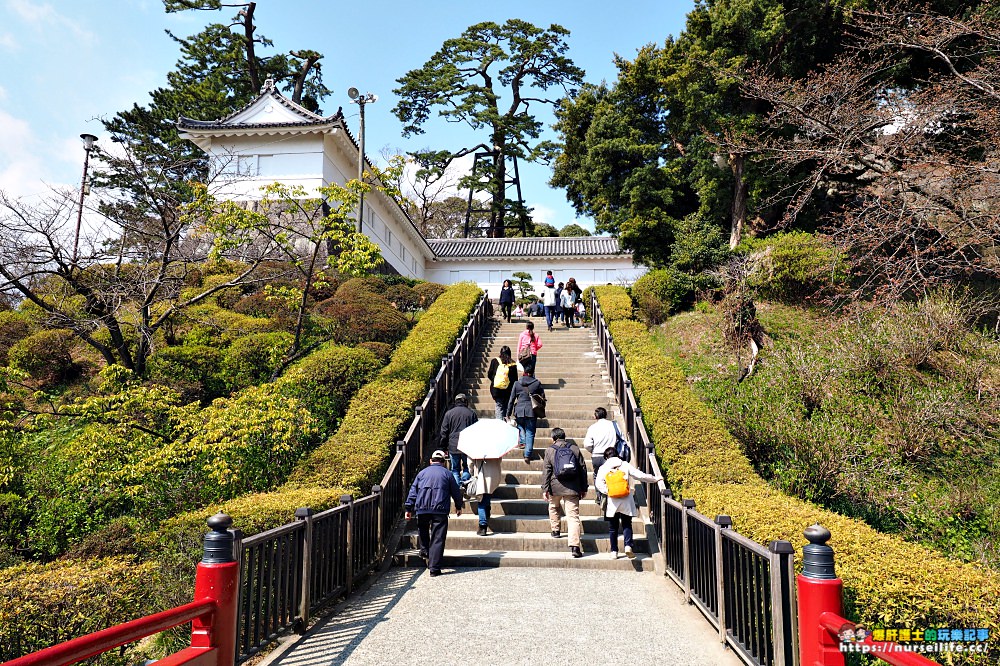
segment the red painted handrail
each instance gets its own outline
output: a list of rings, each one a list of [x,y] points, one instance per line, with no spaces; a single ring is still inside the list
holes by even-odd
[[[123,645],[184,624],[204,615],[216,612],[217,604],[213,599],[202,599],[171,609],[147,616],[58,644],[7,662],[2,666],[51,666],[72,664],[97,655]]]
[[[858,642],[873,649],[867,653],[880,660],[895,666],[937,666],[936,663],[916,653],[905,651],[898,643],[875,641],[870,637]],[[820,627],[834,636],[838,636],[840,632],[845,625],[855,626],[852,622],[833,612],[823,612],[818,618]]]

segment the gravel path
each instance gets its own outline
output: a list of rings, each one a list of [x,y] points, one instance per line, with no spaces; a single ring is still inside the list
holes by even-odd
[[[578,664],[584,666],[643,664],[698,666],[738,666],[741,662],[718,642],[717,634],[694,607],[684,604],[682,594],[660,575],[630,572],[503,567],[499,568],[446,570],[444,575],[434,578],[420,568],[393,568],[362,595],[264,663],[274,666],[377,666],[403,664],[477,666],[481,664],[524,665]],[[604,647],[610,643],[620,646],[614,652]],[[610,630],[616,635],[613,641],[606,638]]]

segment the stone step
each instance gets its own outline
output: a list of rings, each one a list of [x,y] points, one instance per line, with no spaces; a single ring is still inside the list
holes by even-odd
[[[553,538],[548,532],[542,533],[491,533],[484,537],[478,535],[473,531],[467,532],[449,529],[445,544],[445,552],[456,550],[473,550],[480,549],[492,551],[564,552],[568,551],[568,537],[564,531],[559,538]],[[581,550],[585,553],[610,553],[610,543],[607,533],[595,534],[583,533],[581,537]],[[417,530],[413,529],[404,533],[399,546],[404,549],[419,548]],[[633,547],[635,552],[650,553],[649,544],[645,534],[637,531],[634,537]],[[619,538],[619,549],[623,550],[622,538]]]
[[[530,552],[511,551],[501,552],[480,549],[468,550],[445,550],[442,565],[447,568],[466,567],[515,567],[588,569],[634,571],[654,571],[654,562],[651,555],[637,552],[635,558],[630,560],[622,556],[615,560],[610,559],[606,554],[586,554],[581,558],[572,558],[567,551],[559,552],[534,551]],[[424,563],[416,549],[398,551],[394,557],[394,565],[408,567],[423,567]]]
[[[560,427],[565,422],[574,422],[574,425],[591,425],[594,421],[593,408],[587,406],[575,408],[571,408],[550,404],[546,403],[546,416],[539,419],[539,427],[545,422],[559,421]],[[494,403],[491,398],[489,403],[470,405],[470,408],[475,408],[477,415],[480,419],[491,419],[495,417]]]
[[[549,402],[562,401],[572,404],[580,404],[595,395],[594,387],[560,387],[556,386],[546,387],[543,382],[542,387],[546,392]],[[493,402],[489,384],[483,385],[476,381],[477,386],[469,386],[468,382],[462,391],[469,397],[470,401],[479,400]],[[606,385],[607,397],[611,397],[612,387],[609,381]]]
[[[491,502],[491,516],[495,518],[501,516],[548,516],[548,502],[542,499],[532,500],[505,500],[494,497]],[[590,496],[581,501],[580,506],[581,519],[585,516],[598,518],[601,514],[598,506]],[[473,512],[478,509],[478,503],[474,501],[469,503]],[[456,515],[452,514],[451,519],[455,519]]]
[[[539,533],[550,534],[551,527],[547,513],[539,515],[523,515],[517,516],[497,515],[493,513],[491,505],[491,516],[489,520],[490,531],[498,533]],[[471,514],[463,512],[461,517],[452,516],[449,520],[449,531],[454,530],[465,532],[476,532],[478,525],[478,517],[474,510]],[[581,515],[581,520],[585,533],[599,535],[608,535],[608,523],[601,515]],[[568,528],[566,520],[564,517],[561,521],[561,532],[566,535]],[[636,521],[633,527],[640,527]]]

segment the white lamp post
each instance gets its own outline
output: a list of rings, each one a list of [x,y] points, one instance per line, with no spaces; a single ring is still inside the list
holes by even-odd
[[[72,258],[72,264],[76,265],[78,258],[78,249],[84,203],[84,198],[88,192],[87,180],[87,176],[89,164],[89,156],[94,147],[97,137],[88,133],[84,133],[79,136],[83,141],[85,154],[77,220],[75,231]]]
[[[361,94],[357,88],[351,87],[348,91],[348,95],[353,103],[359,104],[360,116],[359,149],[358,170],[358,181],[363,183],[363,175],[365,156],[365,105],[368,103],[375,103],[378,99],[377,95],[370,93]],[[362,191],[359,198],[357,226],[358,231],[361,232],[362,228],[364,197],[364,192]]]

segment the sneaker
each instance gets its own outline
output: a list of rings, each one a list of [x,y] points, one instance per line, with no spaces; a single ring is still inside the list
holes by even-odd
[[[517,448],[522,450],[525,449],[526,445],[523,443],[519,443]]]
[[[613,560],[617,560],[619,558],[619,554],[618,551],[610,551],[609,556],[609,558]]]
[[[422,549],[419,552],[419,556],[424,562],[426,566],[428,559],[428,552]]]
[[[439,570],[430,570],[429,574],[431,577],[435,577],[440,576],[442,572]]]
[[[582,558],[583,554],[579,546],[571,546],[570,549],[571,556],[574,558]]]
[[[487,536],[487,526],[485,525],[480,525],[477,531],[477,535],[483,537]]]
[[[625,549],[625,553],[626,557],[630,559],[634,559],[635,558],[635,554],[632,547],[630,546],[626,546]]]
[[[530,465],[532,459],[530,456],[526,456],[525,455],[524,460],[525,463]]]
[[[556,530],[552,530],[554,531],[551,531],[551,536],[554,538],[560,538],[560,531]]]

